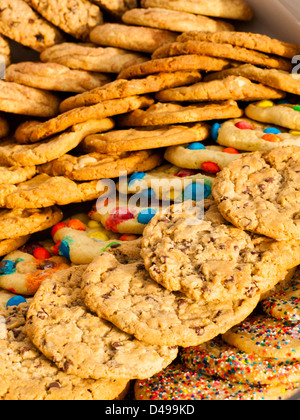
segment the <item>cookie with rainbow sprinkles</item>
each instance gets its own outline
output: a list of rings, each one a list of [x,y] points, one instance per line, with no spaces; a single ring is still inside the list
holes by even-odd
[[[284,361],[273,359],[269,359],[258,356],[254,353],[247,353],[240,350],[237,347],[229,345],[220,338],[222,337],[218,337],[199,346],[182,349],[181,355],[181,359],[184,365],[189,369],[194,370],[205,375],[211,376],[235,383],[241,383],[257,385],[274,385],[282,383],[287,383],[300,382],[300,360]]]
[[[261,302],[262,307],[264,312],[277,319],[286,320],[292,322],[300,322],[300,269],[298,269],[295,274],[289,285],[282,291],[268,298]]]
[[[193,370],[190,370],[180,365],[170,366],[149,379],[136,381],[134,389],[136,400],[279,400],[287,398],[293,395],[296,392],[295,385],[263,386],[256,386],[249,384],[238,384],[204,375]]]
[[[262,314],[258,315],[253,315],[247,318],[241,323],[233,327],[222,336],[225,341],[229,344],[237,347],[242,351],[249,353],[254,353],[259,356],[284,360],[300,359],[300,323],[295,324],[282,320],[278,320]]]

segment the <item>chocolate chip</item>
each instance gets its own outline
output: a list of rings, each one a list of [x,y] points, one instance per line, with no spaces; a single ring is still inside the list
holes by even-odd
[[[266,185],[264,184],[259,184],[258,187],[261,192],[264,192],[266,188]]]
[[[47,388],[47,390],[50,390],[52,388],[59,388],[62,386],[57,382],[52,382],[52,384],[51,382]]]
[[[276,180],[272,177],[268,178],[265,180],[265,182],[270,183],[272,183]]]
[[[193,328],[198,336],[202,336],[204,333],[205,332],[203,327],[195,327]]]
[[[111,344],[111,347],[114,349],[116,349],[122,346],[122,343],[120,342],[115,342]]]
[[[56,263],[52,261],[46,260],[42,262],[41,262],[38,267],[39,270],[45,270],[54,268],[56,265]]]
[[[72,363],[68,361],[66,361],[63,366],[63,371],[66,372],[69,370],[70,366],[72,366]]]

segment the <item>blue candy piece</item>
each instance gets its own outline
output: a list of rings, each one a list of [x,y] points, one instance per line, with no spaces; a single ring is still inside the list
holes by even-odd
[[[199,201],[204,199],[204,185],[199,183],[193,183],[186,187],[186,188],[183,193],[183,199],[186,200],[190,200]]]
[[[155,192],[152,188],[150,189],[142,190],[140,194],[141,194],[141,196],[148,199],[156,197],[155,196]]]
[[[211,128],[211,136],[214,141],[217,141],[218,137],[219,129],[221,128],[221,124],[217,123],[214,123]]]
[[[210,185],[204,184],[204,197],[205,199],[209,197],[210,195],[211,197],[212,191],[212,187]]]
[[[0,276],[5,275],[7,275],[15,273],[17,264],[21,261],[25,261],[22,259],[18,259],[14,261],[8,260],[3,260],[0,264]]]
[[[274,127],[269,127],[265,129],[264,132],[265,133],[270,134],[268,133],[272,134],[276,134],[274,135],[282,133],[282,131]]]
[[[157,212],[157,210],[155,209],[149,208],[144,210],[143,210],[139,213],[138,218],[138,222],[142,224],[148,224],[156,214]]]
[[[188,147],[189,150],[204,150],[206,149],[204,145],[203,144],[199,142],[196,142],[191,144]]]
[[[63,240],[60,245],[59,248],[59,254],[65,258],[69,260],[70,260],[70,249],[69,245],[67,241]]]
[[[281,99],[277,101],[276,102],[277,105],[287,104],[291,104],[292,103],[288,100],[284,99]]]
[[[25,303],[26,301],[26,299],[24,297],[20,296],[15,296],[11,298],[7,301],[6,306],[7,307],[14,306],[18,306],[22,303]]]
[[[129,179],[128,184],[129,185],[130,185],[136,181],[139,180],[143,179],[146,175],[146,173],[142,172],[137,172],[133,173]]]

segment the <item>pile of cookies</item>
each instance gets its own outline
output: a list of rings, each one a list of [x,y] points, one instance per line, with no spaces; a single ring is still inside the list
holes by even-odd
[[[299,193],[300,177],[300,78],[292,72],[291,58],[300,53],[300,47],[262,35],[235,31],[235,22],[252,20],[253,12],[243,0],[192,1],[168,0],[114,1],[90,0],[0,0],[0,52],[7,69],[0,83],[0,175],[0,311],[1,318],[0,399],[287,399],[300,387],[299,324],[300,206]],[[15,60],[13,47],[20,43],[33,61]]]

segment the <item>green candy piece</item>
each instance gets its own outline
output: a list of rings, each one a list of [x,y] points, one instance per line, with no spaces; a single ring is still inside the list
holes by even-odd
[[[298,111],[300,112],[300,105],[298,105],[294,107],[293,106],[293,110]]]

